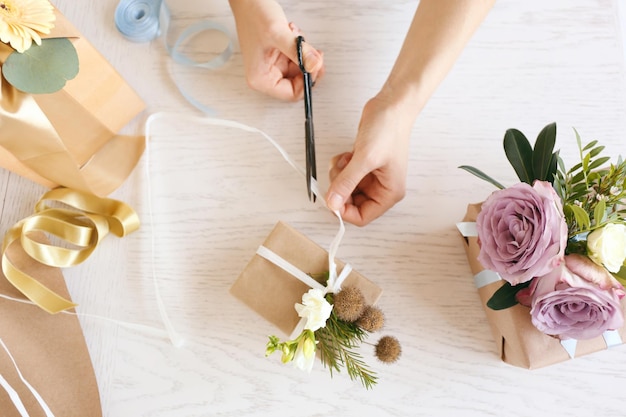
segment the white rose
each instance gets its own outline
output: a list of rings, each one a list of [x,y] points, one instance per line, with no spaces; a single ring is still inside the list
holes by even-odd
[[[610,223],[600,229],[598,229],[589,234],[587,240],[587,248],[589,257],[598,264],[602,265],[611,272],[616,273],[621,269],[626,259],[626,225],[622,224]]]
[[[310,330],[315,331],[320,328],[325,327],[327,319],[329,318],[332,310],[332,305],[325,299],[323,290],[318,289],[312,289],[303,295],[302,300],[302,304],[298,303],[295,304],[295,308],[299,316],[307,320],[304,328]]]

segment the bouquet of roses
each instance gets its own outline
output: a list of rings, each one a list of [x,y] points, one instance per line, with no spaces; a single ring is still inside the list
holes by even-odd
[[[610,157],[601,156],[604,147],[593,141],[583,146],[579,134],[575,131],[581,161],[568,170],[554,147],[556,139],[556,124],[552,123],[540,132],[533,148],[520,130],[509,129],[504,136],[504,151],[521,182],[509,187],[505,187],[482,171],[470,166],[459,167],[500,188],[485,200],[476,220],[476,226],[480,248],[478,259],[482,266],[498,273],[505,282],[486,303],[488,307],[495,310],[505,309],[519,303],[529,307],[532,324],[543,333],[561,339],[590,339],[624,326],[624,316],[621,301],[626,293],[622,284],[626,283],[626,163],[620,156],[616,163],[610,163]]]

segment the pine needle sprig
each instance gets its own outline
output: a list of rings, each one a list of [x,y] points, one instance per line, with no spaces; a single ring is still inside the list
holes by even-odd
[[[360,380],[366,389],[372,388],[377,382],[377,377],[375,372],[370,370],[360,354],[354,351],[367,336],[367,332],[362,329],[354,323],[350,323],[340,320],[333,311],[330,317],[327,321],[326,326],[317,330],[315,334],[323,365],[329,368],[331,374],[335,371],[340,372],[342,367],[345,367],[349,376],[353,380]]]

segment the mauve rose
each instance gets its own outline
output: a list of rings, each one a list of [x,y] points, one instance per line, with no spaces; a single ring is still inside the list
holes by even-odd
[[[599,336],[605,331],[619,328],[625,323],[620,299],[624,297],[624,290],[621,284],[612,277],[605,268],[598,266],[585,256],[573,254],[565,256],[565,262],[546,275],[534,279],[531,285],[532,291],[532,299],[531,318],[533,325],[546,334],[556,336],[562,339],[589,339]]]
[[[545,275],[562,261],[567,240],[567,225],[563,214],[561,202],[550,183],[536,180],[532,187],[525,183],[518,183],[511,187],[492,193],[483,204],[476,221],[480,245],[479,261],[484,267],[499,273],[501,277],[513,285],[523,283],[537,276]]]

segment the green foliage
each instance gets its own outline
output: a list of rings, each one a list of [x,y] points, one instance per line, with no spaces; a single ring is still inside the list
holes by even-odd
[[[35,44],[23,53],[13,52],[7,58],[2,68],[2,72],[7,82],[19,90],[32,94],[42,94],[53,93],[63,88],[68,80],[72,79],[78,74],[79,64],[77,53],[72,43],[66,38],[43,39],[40,46]]]
[[[466,165],[462,165],[462,166],[457,167],[464,170],[474,175],[479,178],[484,180],[492,184],[498,188],[500,189],[504,189],[505,187],[497,181],[480,170],[474,167]]]
[[[557,174],[553,184],[558,194],[563,201],[564,211],[569,230],[568,231],[569,238],[593,231],[609,223],[619,222],[626,213],[624,209],[626,202],[626,163],[619,157],[617,163],[604,167],[606,163],[610,161],[610,157],[601,156],[606,147],[598,145],[598,141],[594,140],[583,146],[579,133],[574,129],[578,148],[580,161],[567,171],[564,166],[563,162],[559,157]]]
[[[315,335],[320,353],[321,362],[330,370],[331,376],[333,371],[340,372],[342,367],[345,367],[349,376],[353,380],[360,380],[363,385],[366,389],[372,388],[377,382],[377,377],[375,372],[370,370],[360,354],[355,351],[366,338],[368,333],[355,324],[346,322],[338,319],[333,310],[330,317],[326,322],[326,326],[315,331]]]
[[[518,304],[516,297],[517,293],[521,290],[528,287],[530,285],[530,281],[513,286],[509,282],[505,282],[492,296],[487,302],[488,307],[494,310],[500,310],[508,308]]]
[[[524,134],[520,131],[516,129],[508,129],[505,133],[503,141],[504,150],[507,158],[520,180],[531,185],[537,180],[546,181],[553,183],[558,167],[559,156],[558,151],[554,153],[554,148],[556,140],[556,123],[551,123],[543,128],[536,139],[534,149]],[[463,165],[458,167],[463,169],[501,189],[505,188],[504,186],[480,170],[471,166]]]

